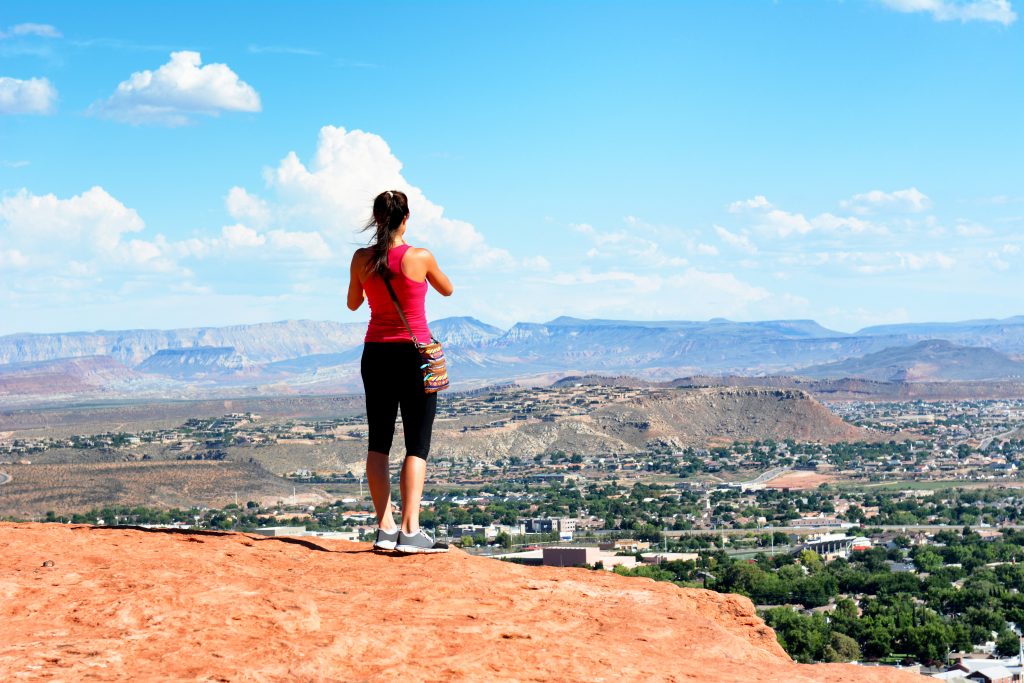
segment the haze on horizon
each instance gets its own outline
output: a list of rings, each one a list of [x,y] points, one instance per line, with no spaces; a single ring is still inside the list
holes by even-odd
[[[1024,170],[1024,47],[1019,0],[863,0],[858,2],[644,3],[539,4],[261,3],[208,3],[201,22],[192,8],[142,2],[103,14],[75,2],[7,2],[0,38],[0,333],[211,326],[293,319],[361,321],[342,304],[348,261],[375,193],[400,188],[411,194],[410,242],[432,248],[456,284],[456,297],[427,302],[431,319],[465,314],[501,326],[565,316],[632,320],[809,319],[847,333],[874,324],[1008,317],[1024,313]]]

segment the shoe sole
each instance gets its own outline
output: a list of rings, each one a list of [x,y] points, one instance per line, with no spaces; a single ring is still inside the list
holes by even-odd
[[[374,549],[383,550],[395,550],[398,542],[389,542],[385,541],[383,542],[375,542],[373,545]]]
[[[409,554],[432,554],[448,552],[449,548],[425,548],[414,546],[397,545],[394,549],[398,552]]]

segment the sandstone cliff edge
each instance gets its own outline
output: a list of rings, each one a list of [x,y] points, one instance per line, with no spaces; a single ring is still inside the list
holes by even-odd
[[[855,681],[908,682],[926,679],[895,670],[844,665],[799,665],[791,662],[745,598],[587,570],[517,566],[454,551],[446,555],[391,557],[373,553],[367,544],[311,539],[270,538],[236,533],[192,532],[33,524],[0,524],[0,680],[133,681],[578,681],[851,682]]]

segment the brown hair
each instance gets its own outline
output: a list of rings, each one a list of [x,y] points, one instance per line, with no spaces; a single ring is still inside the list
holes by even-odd
[[[364,226],[363,231],[374,230],[374,237],[369,246],[374,253],[369,265],[371,271],[377,273],[383,277],[389,278],[391,274],[388,266],[388,254],[396,232],[409,214],[407,194],[397,190],[389,190],[377,195],[373,203],[372,216]]]

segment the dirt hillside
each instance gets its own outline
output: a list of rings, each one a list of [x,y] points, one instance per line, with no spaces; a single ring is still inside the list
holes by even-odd
[[[583,681],[850,682],[867,680],[892,683],[925,680],[905,672],[848,665],[797,665],[788,659],[747,599],[582,569],[524,567],[452,552],[446,555],[394,557],[374,554],[366,544],[310,539],[276,539],[244,534],[181,532],[33,524],[0,524],[0,681]]]
[[[841,441],[876,441],[893,437],[848,424],[807,393],[799,389],[754,387],[688,387],[657,391],[648,396],[599,405],[584,415],[559,417],[556,421],[545,422],[534,420],[510,423],[498,429],[467,431],[440,421],[435,428],[434,451],[440,457],[472,457],[495,458],[516,455],[520,456],[560,450],[570,453],[629,453],[650,448],[718,445],[735,441],[778,440],[790,439],[833,443]]]

